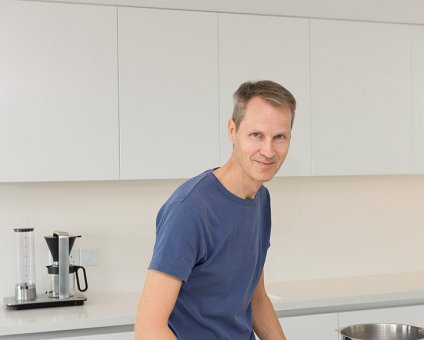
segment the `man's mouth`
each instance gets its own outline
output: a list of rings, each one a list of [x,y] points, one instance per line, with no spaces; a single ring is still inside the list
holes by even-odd
[[[273,166],[275,162],[271,161],[267,161],[255,160],[260,167],[265,168],[269,168]]]

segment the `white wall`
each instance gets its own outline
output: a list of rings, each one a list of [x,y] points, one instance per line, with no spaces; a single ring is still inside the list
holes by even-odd
[[[266,268],[266,281],[295,280],[424,270],[424,227],[424,215],[421,210],[424,199],[424,175],[413,176],[304,177],[276,178],[267,185],[271,192],[273,212],[273,229],[270,252]],[[48,260],[48,251],[43,237],[56,229],[63,229],[83,236],[76,241],[75,247],[96,247],[98,254],[98,266],[88,267],[89,292],[104,292],[137,291],[141,288],[145,271],[150,258],[154,240],[155,219],[157,210],[182,180],[147,181],[134,181],[19,183],[0,183],[0,262],[1,266],[0,297],[12,295],[16,278],[16,246],[13,228],[25,226],[35,227],[36,239],[36,264],[38,293],[47,288],[45,266]]]
[[[424,175],[417,176],[367,176],[315,177],[278,179],[268,185],[271,192],[274,219],[272,241],[267,268],[267,280],[296,280],[331,277],[366,275],[424,270],[424,249],[423,245],[424,231],[424,216],[423,212],[424,192]]]

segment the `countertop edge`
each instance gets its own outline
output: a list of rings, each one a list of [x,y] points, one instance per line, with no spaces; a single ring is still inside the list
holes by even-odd
[[[286,317],[319,314],[335,313],[362,310],[385,308],[391,308],[418,305],[424,305],[424,291],[407,294],[391,294],[376,296],[359,296],[334,299],[305,301],[301,302],[271,301],[278,317]]]

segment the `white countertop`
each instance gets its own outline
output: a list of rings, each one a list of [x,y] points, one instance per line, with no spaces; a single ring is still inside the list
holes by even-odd
[[[136,310],[140,293],[113,294],[106,294],[102,295],[86,294],[87,300],[84,305],[63,307],[45,308],[22,310],[10,310],[3,306],[0,310],[0,336],[18,334],[36,333],[77,329],[82,329],[102,327],[113,327],[134,324]]]
[[[298,281],[266,283],[266,288],[279,317],[352,310],[424,304],[424,271],[415,273],[404,273],[385,275]],[[130,325],[134,323],[136,310],[140,292],[133,293],[96,295],[87,293],[87,300],[84,305],[80,306],[47,308],[24,310],[8,310],[4,305],[0,310],[0,336],[18,334],[36,333],[105,327],[112,327]]]
[[[413,272],[381,275],[313,280],[267,283],[266,287],[268,294],[272,301],[279,317],[321,313],[338,312],[352,310],[392,307],[420,304],[424,304],[424,272]]]

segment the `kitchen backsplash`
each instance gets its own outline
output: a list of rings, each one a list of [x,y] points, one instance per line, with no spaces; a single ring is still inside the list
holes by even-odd
[[[286,281],[416,271],[424,271],[424,215],[423,211],[424,193],[424,175],[406,176],[295,177],[277,178],[266,185],[271,193],[273,220],[273,230],[265,275],[266,281]],[[140,291],[151,254],[155,236],[155,220],[157,211],[170,194],[183,180],[146,180],[140,181],[58,182],[36,183],[0,183],[0,254],[2,273],[0,284],[0,297],[14,294],[14,286],[16,279],[16,242],[13,227],[35,227],[36,269],[37,288],[40,293],[47,288],[47,276],[45,267],[48,263],[48,251],[43,236],[57,229],[80,235],[74,246],[79,248],[88,247],[97,249],[97,265],[88,267],[89,292],[109,293]]]

